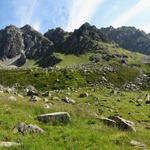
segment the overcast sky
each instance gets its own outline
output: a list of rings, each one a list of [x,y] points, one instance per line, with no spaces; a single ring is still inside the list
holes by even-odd
[[[150,0],[0,0],[0,29],[1,29],[8,25],[12,24],[18,27],[24,26],[25,24],[29,24],[39,31],[43,33],[52,28],[60,27],[67,31],[72,31],[75,29],[80,27],[83,23],[88,22],[95,25],[100,28],[101,27],[106,27],[111,25],[115,27],[126,26],[134,26],[150,34]]]

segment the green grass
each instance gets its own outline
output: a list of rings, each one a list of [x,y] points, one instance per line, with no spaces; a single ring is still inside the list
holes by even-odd
[[[146,94],[148,93],[147,91],[139,93],[140,92],[124,92],[120,91],[119,95],[114,95],[110,94],[111,90],[100,87],[95,88],[83,88],[77,92],[73,92],[72,90],[66,91],[71,93],[69,97],[77,100],[75,105],[66,104],[60,101],[49,100],[53,105],[48,109],[43,109],[44,102],[40,101],[36,103],[32,103],[28,102],[29,97],[22,98],[16,97],[18,102],[9,102],[7,99],[9,95],[7,94],[0,94],[0,141],[8,141],[21,142],[23,146],[12,147],[3,149],[16,150],[56,150],[54,149],[61,150],[81,150],[85,149],[94,150],[132,150],[137,149],[130,146],[130,141],[135,140],[139,141],[147,145],[148,150],[150,146],[149,140],[150,136],[150,131],[145,129],[142,124],[137,120],[145,120],[150,121],[149,114],[149,106],[144,103]],[[110,115],[115,115],[116,109],[122,117],[130,120],[136,122],[136,133],[129,131],[122,131],[115,128],[108,127],[99,121],[95,115],[96,113],[99,117],[103,116],[107,117]],[[71,122],[67,125],[58,125],[45,124],[40,122],[36,119],[38,115],[45,113],[56,112],[60,111],[67,111],[71,116]],[[24,122],[28,124],[36,124],[46,131],[44,134],[35,134],[31,133],[24,136],[18,134],[14,134],[12,130],[16,124],[21,123],[19,122]],[[143,106],[139,107],[129,102],[132,98],[135,102],[139,97],[143,99]],[[90,96],[86,98],[81,98],[77,97],[83,92],[87,92]],[[64,93],[59,94],[55,93],[51,96],[58,96],[61,100],[65,95],[65,91]],[[118,97],[123,101],[117,102]],[[95,100],[95,97],[99,98],[99,101]],[[108,107],[111,107],[112,111],[109,111]],[[90,105],[85,104],[89,101]],[[145,124],[150,125],[150,123],[148,122]],[[127,114],[131,111],[131,115]],[[50,97],[47,98],[51,99]]]
[[[66,54],[57,53],[53,54],[62,60],[60,63],[56,64],[56,66],[61,66],[62,67],[69,66],[73,66],[78,64],[82,64],[90,62],[89,60],[89,56],[92,54],[88,53],[85,53],[87,54],[77,56],[72,54],[64,55]]]
[[[131,67],[118,65],[118,64],[105,65],[101,64],[86,64],[88,65],[84,65],[80,68],[81,67],[74,68],[74,67],[69,69],[63,68],[57,69],[53,68],[52,70],[44,69],[24,70],[25,69],[13,70],[0,70],[0,84],[7,86],[11,86],[16,83],[18,83],[23,87],[27,86],[28,85],[32,85],[36,88],[41,91],[46,91],[58,89],[76,88],[90,86],[88,85],[95,84],[102,84],[103,86],[103,81],[102,77],[105,77],[108,81],[108,83],[110,83],[119,88],[124,84],[127,82],[134,82],[135,78],[139,76],[139,70]],[[114,69],[113,73],[108,70],[101,69],[106,67],[110,67]]]

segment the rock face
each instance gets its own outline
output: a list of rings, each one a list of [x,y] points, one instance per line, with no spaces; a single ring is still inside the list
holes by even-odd
[[[46,37],[56,45],[59,45],[67,39],[65,38],[71,35],[71,33],[66,32],[62,29],[61,28],[57,28],[55,29],[47,30],[49,31],[45,33],[44,36]]]
[[[5,29],[1,30],[0,31],[0,59],[11,58],[15,57],[23,52],[24,48],[24,43],[22,33],[20,29],[12,25],[8,26]]]
[[[68,123],[70,121],[70,117],[69,113],[65,112],[54,112],[56,113],[52,113],[40,115],[37,117],[38,120],[43,122],[46,123],[51,122],[52,123],[59,122],[64,123]]]
[[[103,42],[110,42],[110,41],[107,36],[94,26],[89,25],[91,24],[85,23],[80,28],[76,30],[72,33],[70,35],[64,42],[62,42],[58,48],[59,51],[64,53],[71,54],[75,54],[77,55],[82,54],[86,52],[93,51],[99,49],[98,45],[94,43],[96,42],[94,41]]]
[[[55,51],[53,42],[49,40],[40,33],[33,29],[31,26],[27,25],[21,28],[18,28],[12,25],[8,26],[5,29],[1,30],[0,31],[0,60],[1,60],[3,65],[8,65],[6,66],[14,65],[19,67],[25,64],[26,63],[26,59],[32,59],[36,60],[44,58],[44,61],[47,60],[47,63],[52,63],[53,66],[57,61],[55,60],[53,55],[52,60],[50,56]],[[51,64],[46,64],[45,62],[46,66],[51,66]],[[42,63],[39,64],[44,67]]]
[[[126,27],[124,26],[116,29],[111,26],[107,28],[101,28],[101,32],[102,32],[108,36],[109,38],[110,39],[117,43],[121,47],[128,50],[135,52],[139,52],[145,54],[150,54],[150,36],[143,31],[141,31],[137,29],[134,27]]]
[[[18,126],[17,124],[13,130],[14,133],[18,133],[25,134],[26,132],[33,133],[42,133],[45,131],[36,125],[29,124],[29,125],[26,124],[22,122],[23,123],[19,123]]]
[[[22,34],[24,41],[24,49],[26,57],[30,59],[36,59],[41,58],[42,55],[43,57],[48,55],[52,54],[53,50],[54,52],[53,43],[51,41],[46,38],[40,33],[35,30],[30,26],[29,25],[25,25],[25,26],[21,28],[21,30],[23,34]]]

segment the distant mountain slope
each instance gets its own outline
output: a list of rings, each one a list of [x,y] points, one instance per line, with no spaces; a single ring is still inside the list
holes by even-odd
[[[39,59],[43,59],[43,60],[39,62],[44,62],[44,65],[40,63],[41,66],[49,66],[54,64],[52,61],[57,62],[57,59],[55,60],[54,56],[51,56],[54,51],[55,51],[53,42],[49,40],[44,36],[40,33],[33,29],[31,26],[27,25],[21,28],[18,28],[12,25],[9,26],[2,30],[0,30],[0,59],[2,64],[5,65],[9,66],[10,65],[15,65],[20,67],[26,63],[26,59],[35,59],[35,60]],[[50,61],[49,62],[48,58],[52,58],[52,60]],[[46,64],[46,62],[48,63],[50,64]]]
[[[101,32],[102,32],[108,36],[109,38],[110,39],[117,43],[121,47],[128,50],[135,52],[139,52],[145,54],[150,54],[150,35],[145,33],[144,31],[141,31],[137,29],[134,27],[126,27],[124,26],[116,29],[111,26],[107,28],[101,28]]]
[[[76,30],[72,33],[68,33],[63,31],[64,30],[56,29],[56,30],[52,32],[52,30],[45,33],[45,36],[51,40],[54,41],[54,43],[58,43],[56,46],[57,52],[61,52],[67,54],[82,54],[86,52],[92,51],[98,48],[96,44],[95,45],[95,41],[102,42],[104,42],[109,43],[110,41],[107,36],[94,26],[92,26],[88,23],[84,23],[80,28]],[[50,35],[54,34],[53,35],[55,34],[55,36],[48,36]],[[59,40],[57,36],[59,36],[60,39]],[[58,42],[55,41],[60,41]],[[57,40],[56,39],[57,37]]]
[[[71,61],[77,64],[81,62],[91,62],[92,61],[97,62],[101,61],[102,62],[110,63],[114,61],[118,63],[125,64],[132,60],[134,61],[140,58],[140,59],[144,57],[143,55],[139,55],[134,57],[135,54],[128,53],[125,49],[120,49],[119,44],[120,46],[135,52],[136,51],[147,54],[150,54],[150,36],[144,32],[140,31],[133,27],[123,27],[116,29],[112,27],[99,29],[94,26],[88,23],[84,23],[79,29],[77,29],[73,32],[65,32],[63,29],[59,28],[49,30],[43,35],[39,32],[34,29],[29,25],[25,25],[23,28],[18,28],[12,25],[8,26],[4,29],[0,30],[0,66],[18,66],[16,67],[29,66],[24,64],[30,64],[31,61],[34,66],[47,67],[52,66],[58,64],[66,64],[67,60],[63,60],[69,58],[65,56],[66,54],[70,54],[70,58]],[[88,53],[92,53],[86,57],[80,57],[80,56]],[[56,55],[55,53],[59,53],[64,55]],[[71,59],[77,59],[72,61]],[[86,59],[83,61],[82,58]]]

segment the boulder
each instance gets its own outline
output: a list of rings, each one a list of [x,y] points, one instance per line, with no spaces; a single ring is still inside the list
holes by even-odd
[[[43,98],[44,103],[45,102],[46,102],[50,101],[46,98]]]
[[[148,100],[144,103],[149,104],[150,104],[150,100]]]
[[[23,123],[20,123],[14,127],[13,131],[14,133],[18,133],[25,134],[26,132],[33,133],[42,133],[45,131],[36,125],[29,124],[29,125],[26,124],[22,122]]]
[[[107,125],[108,126],[114,126],[112,127],[116,126],[116,122],[113,120],[106,118],[100,118],[100,121]]]
[[[67,97],[63,98],[62,101],[66,102],[64,103],[75,104],[75,101],[72,99],[70,99]]]
[[[30,85],[28,85],[25,90],[26,94],[29,96],[38,95],[38,91],[37,90],[34,86]]]
[[[32,96],[29,100],[29,102],[36,102],[42,99],[37,96]]]
[[[7,147],[16,146],[20,146],[21,144],[22,143],[10,142],[0,142],[0,147]]]
[[[50,108],[49,104],[45,104],[43,107],[47,109],[49,109]]]
[[[138,148],[144,148],[145,150],[146,146],[146,145],[136,141],[132,140],[130,143],[130,145]]]
[[[51,92],[50,91],[46,91],[48,92],[42,93],[42,96],[46,96],[50,97],[51,96]]]
[[[82,93],[78,96],[81,98],[88,97],[88,93]]]
[[[10,101],[17,101],[17,99],[13,96],[11,96],[7,99]]]
[[[116,125],[119,129],[124,130],[130,130],[136,132],[135,125],[133,122],[129,121],[117,116],[111,116],[108,118],[116,122]]]
[[[43,122],[46,123],[51,122],[52,123],[56,122],[67,123],[70,121],[70,116],[68,112],[54,112],[56,113],[43,114],[38,116],[37,118],[38,120]]]

